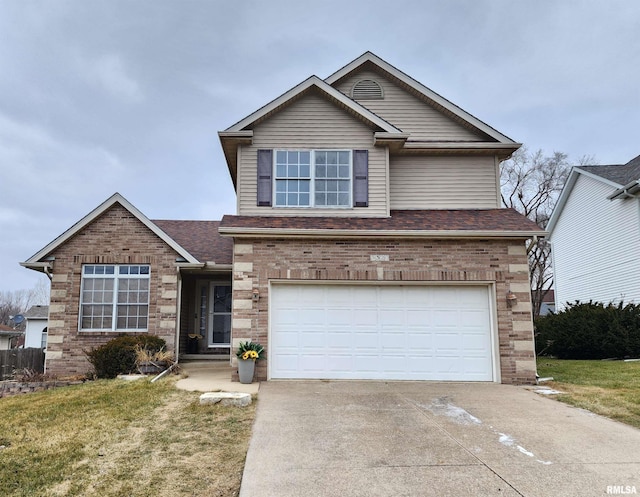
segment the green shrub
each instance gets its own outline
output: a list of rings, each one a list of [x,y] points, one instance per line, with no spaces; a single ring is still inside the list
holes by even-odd
[[[592,359],[640,357],[640,306],[633,304],[604,304],[591,302],[587,303],[576,302],[567,306],[562,312],[550,314],[536,319],[536,349],[540,355],[549,355],[564,359]]]
[[[95,375],[99,378],[114,378],[120,374],[129,374],[136,372],[136,356],[135,347],[139,345],[151,351],[156,352],[166,346],[165,340],[152,335],[121,335],[104,344],[85,353],[94,369]]]

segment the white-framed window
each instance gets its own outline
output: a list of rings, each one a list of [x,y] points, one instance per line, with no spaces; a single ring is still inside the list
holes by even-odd
[[[275,192],[274,205],[278,207],[331,207],[346,208],[352,205],[351,197],[352,185],[352,154],[350,150],[276,150],[274,160],[274,188]]]
[[[149,291],[150,265],[103,265],[83,265],[82,274],[79,325],[80,331],[146,331],[148,324]]]

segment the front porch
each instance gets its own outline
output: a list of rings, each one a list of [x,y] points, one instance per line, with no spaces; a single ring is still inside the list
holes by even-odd
[[[222,391],[231,392],[241,392],[254,394],[258,393],[260,386],[260,382],[256,381],[249,384],[243,384],[236,381],[232,381],[232,376],[235,371],[228,361],[202,360],[190,361],[181,364],[182,369],[186,375],[186,378],[180,379],[176,384],[177,388],[189,391],[208,392]]]
[[[226,269],[214,271],[201,269],[181,270],[180,289],[180,316],[178,354],[181,361],[229,360],[231,356],[231,332],[232,294],[231,271]]]

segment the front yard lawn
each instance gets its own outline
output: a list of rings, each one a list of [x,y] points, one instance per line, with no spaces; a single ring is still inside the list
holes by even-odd
[[[562,360],[539,357],[538,362],[538,374],[542,377],[553,377],[554,381],[543,384],[566,393],[557,396],[558,400],[631,425],[640,428],[640,362],[607,361],[595,360]]]
[[[175,390],[173,377],[152,384],[146,380],[127,382],[120,380],[104,380],[37,393],[0,399],[0,493],[3,497],[34,496],[87,496],[128,497],[161,495],[182,496],[236,496],[238,492],[255,412],[254,405],[244,408],[199,405],[198,393]]]

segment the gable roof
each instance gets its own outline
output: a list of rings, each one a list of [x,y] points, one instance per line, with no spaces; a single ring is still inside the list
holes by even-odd
[[[324,96],[359,119],[367,123],[377,130],[400,139],[406,139],[408,135],[328,84],[316,76],[311,76],[302,82],[227,129],[218,133],[233,182],[235,187],[237,179],[237,145],[251,143],[253,132],[249,128],[268,118],[310,91],[317,90]]]
[[[578,167],[578,169],[588,172],[622,186],[636,180],[640,179],[640,155],[623,165],[604,165],[582,166]]]
[[[118,193],[115,193],[92,211],[26,261],[21,263],[22,266],[32,269],[43,271],[48,265],[45,259],[48,255],[81,231],[117,203],[128,211],[189,263],[199,263],[197,259],[143,214],[122,196]]]
[[[358,69],[365,64],[373,64],[396,80],[408,87],[437,108],[450,114],[500,143],[514,145],[515,149],[521,145],[482,121],[422,84],[371,52],[369,50],[359,57],[334,73],[324,80],[329,84],[333,85],[337,82]]]
[[[165,232],[173,239],[186,249],[202,263],[213,262],[216,264],[229,265],[233,263],[233,240],[220,236],[218,229],[221,221],[173,220],[154,220],[153,222]]]
[[[391,217],[383,218],[268,216],[224,216],[220,226],[220,232],[224,235],[240,236],[244,235],[253,236],[258,235],[270,237],[338,237],[389,236],[395,237],[404,236],[410,237],[419,236],[437,238],[473,238],[477,237],[526,238],[533,236],[543,236],[547,233],[530,220],[513,209],[495,209],[407,210],[391,210]]]
[[[612,192],[607,198],[611,200],[634,197],[640,194],[640,155],[623,165],[603,165],[581,166],[573,167],[567,179],[553,211],[546,229],[552,233],[564,207],[572,191],[579,176],[583,175],[604,183],[612,187]]]
[[[489,138],[486,142],[449,142],[407,143],[407,151],[448,152],[461,149],[467,152],[471,150],[494,151],[507,158],[521,145],[462,109],[372,53],[367,52],[324,80],[314,75],[299,84],[225,130],[218,133],[234,186],[237,186],[237,151],[238,145],[252,144],[253,134],[251,127],[275,114],[309,91],[315,90],[348,112],[375,128],[375,143],[384,145],[399,144],[402,148],[411,134],[406,133],[332,86],[364,64],[373,64],[380,70],[438,110],[452,117],[457,121]]]
[[[313,75],[275,99],[243,119],[225,130],[228,132],[235,132],[242,131],[267,117],[273,113],[278,111],[297,97],[309,89],[314,88],[331,99],[342,105],[347,109],[367,122],[385,132],[392,133],[403,133],[399,129],[394,126],[331,86],[317,76]]]
[[[24,317],[29,320],[29,319],[33,320],[38,319],[48,319],[49,309],[49,305],[35,305],[31,307],[24,313]]]

